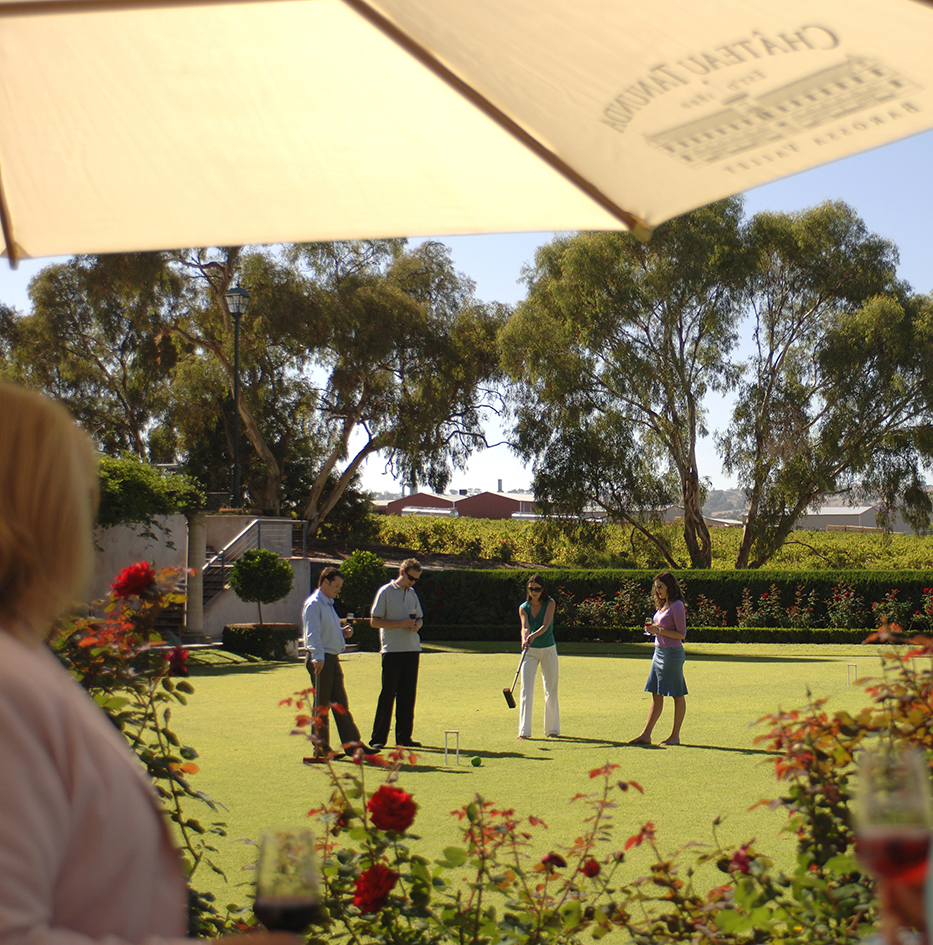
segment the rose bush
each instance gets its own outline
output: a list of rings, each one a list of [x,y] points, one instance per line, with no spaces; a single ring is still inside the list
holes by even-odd
[[[230,907],[222,913],[215,907],[213,894],[202,893],[190,886],[190,881],[200,865],[222,872],[211,860],[214,839],[225,835],[225,824],[219,820],[205,823],[185,812],[186,805],[193,801],[217,816],[219,807],[203,792],[192,786],[189,779],[199,771],[197,750],[182,743],[171,727],[171,706],[185,703],[194,690],[186,678],[176,682],[170,677],[187,675],[188,651],[179,645],[165,652],[165,641],[155,628],[155,620],[165,607],[185,601],[185,595],[177,590],[181,568],[154,569],[144,560],[125,568],[113,583],[110,598],[91,604],[89,616],[63,621],[56,629],[50,644],[79,683],[86,689],[124,735],[153,780],[158,795],[179,836],[182,859],[189,881],[189,930],[190,934],[211,936],[247,927]]]

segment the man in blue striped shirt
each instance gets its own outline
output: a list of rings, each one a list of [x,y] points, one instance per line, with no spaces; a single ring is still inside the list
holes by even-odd
[[[342,748],[351,756],[359,747],[367,754],[376,753],[362,744],[360,733],[350,713],[342,668],[339,659],[353,630],[349,625],[342,625],[333,605],[343,583],[343,577],[337,568],[328,567],[321,572],[318,588],[305,602],[302,617],[304,643],[308,651],[306,664],[316,688],[318,710],[315,714],[313,729],[316,740],[314,757],[305,761],[314,761],[332,753],[329,740],[329,716],[332,709]],[[343,757],[339,751],[335,757]]]

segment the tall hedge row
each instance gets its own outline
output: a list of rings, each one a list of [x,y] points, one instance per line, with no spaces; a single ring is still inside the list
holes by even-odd
[[[794,572],[761,570],[737,572],[690,570],[676,573],[685,591],[689,622],[691,607],[695,612],[701,596],[722,609],[725,626],[738,626],[743,597],[757,607],[767,601],[775,612],[785,612],[801,599],[812,602],[812,616],[809,623],[812,628],[839,626],[841,622],[830,620],[829,604],[840,585],[847,585],[861,603],[865,619],[850,626],[875,627],[878,618],[871,608],[875,603],[883,608],[886,600],[896,606],[904,621],[919,630],[927,625],[931,596],[924,592],[933,587],[933,571],[875,571],[853,570]],[[417,588],[425,614],[426,625],[517,625],[517,607],[525,599],[524,586],[531,572],[516,570],[452,570],[424,572]],[[644,616],[651,614],[650,590],[655,571],[633,570],[561,570],[540,571],[551,593],[559,602],[559,615],[586,600],[599,597],[610,603],[622,586],[635,584],[644,596]],[[777,625],[777,620],[758,624]]]
[[[737,627],[701,627],[689,626],[688,631],[688,643],[810,643],[859,644],[865,641],[869,631],[862,629],[834,628],[805,629]],[[425,625],[420,634],[425,645],[465,642],[511,643],[518,651],[519,631],[517,621],[514,626],[486,625]],[[653,644],[653,639],[646,636],[641,627],[625,628],[610,630],[588,627],[561,628],[557,630],[558,643],[634,643]],[[380,649],[377,637],[359,641],[358,649],[373,651]]]

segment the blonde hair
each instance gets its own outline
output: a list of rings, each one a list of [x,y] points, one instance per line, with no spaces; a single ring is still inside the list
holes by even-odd
[[[95,563],[92,529],[99,493],[96,455],[89,439],[63,407],[40,394],[0,382],[0,628],[32,643],[45,638],[52,622],[85,591]]]

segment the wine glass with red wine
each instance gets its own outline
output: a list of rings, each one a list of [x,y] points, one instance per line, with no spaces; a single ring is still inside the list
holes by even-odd
[[[267,930],[300,932],[322,918],[313,833],[309,829],[299,828],[291,830],[271,830],[264,833],[260,842],[256,881],[255,915]]]
[[[932,828],[929,768],[923,755],[915,750],[893,750],[869,752],[862,754],[859,765],[859,781],[855,807],[856,851],[860,860],[876,877],[913,885],[922,885],[926,876]]]

